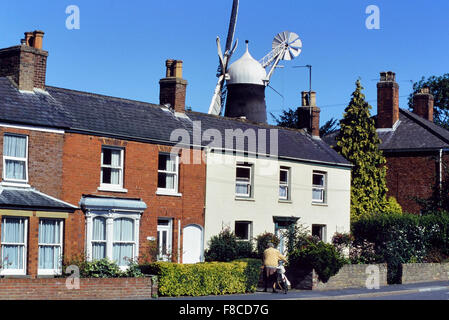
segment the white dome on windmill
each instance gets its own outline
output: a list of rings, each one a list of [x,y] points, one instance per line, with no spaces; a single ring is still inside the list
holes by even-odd
[[[265,81],[267,80],[267,75],[265,70],[260,63],[251,56],[248,50],[248,45],[246,51],[240,59],[231,64],[228,70],[229,80],[227,80],[227,84],[250,84],[265,85]]]

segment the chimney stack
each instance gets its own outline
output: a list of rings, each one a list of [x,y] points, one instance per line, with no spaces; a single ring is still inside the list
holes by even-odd
[[[390,71],[386,72],[380,72],[380,80],[377,84],[377,128],[393,128],[394,124],[398,121],[399,117],[399,86],[395,80],[395,73]]]
[[[182,68],[183,62],[180,60],[176,60],[170,59],[166,61],[166,77],[161,79],[159,82],[160,86],[160,97],[159,97],[161,105],[170,104],[170,107],[175,110],[175,112],[185,113],[185,107],[186,91],[187,81],[184,79],[182,79]]]
[[[414,94],[413,99],[413,112],[418,115],[428,120],[433,122],[433,114],[434,100],[434,96],[430,93],[430,89],[427,87],[422,87],[419,92]]]
[[[48,55],[47,51],[42,50],[44,32],[37,30],[33,32],[25,32],[25,38],[21,40],[21,45],[0,49],[0,77],[8,77],[15,83],[20,90],[29,91],[33,91],[34,88],[45,89],[46,67],[46,63]]]
[[[302,107],[298,108],[299,116],[299,129],[305,129],[314,137],[319,137],[319,132],[320,126],[319,128],[320,116],[320,109],[316,105],[316,92],[310,92],[310,97],[308,91],[304,91],[300,94],[302,94]]]

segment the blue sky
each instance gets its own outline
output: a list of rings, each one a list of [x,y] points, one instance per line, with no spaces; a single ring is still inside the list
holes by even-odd
[[[184,60],[183,77],[188,80],[186,104],[196,111],[207,112],[216,82],[217,57],[215,39],[217,35],[225,42],[231,8],[233,0],[147,1],[99,0],[95,1],[73,0],[67,1],[57,0],[23,1],[2,1],[0,5],[0,48],[19,44],[24,32],[40,29],[45,32],[44,49],[49,51],[47,70],[47,84],[55,86],[157,103],[159,99],[159,79],[165,75],[165,60],[170,58]],[[270,51],[273,37],[281,31],[294,31],[303,41],[303,51],[294,61],[281,62],[284,68],[275,70],[270,85],[283,95],[283,98],[268,87],[266,91],[267,111],[278,115],[284,109],[297,107],[300,103],[300,92],[308,89],[308,69],[292,67],[309,64],[313,66],[312,85],[317,94],[317,105],[321,107],[321,124],[332,117],[340,118],[354,88],[356,80],[360,77],[367,99],[373,107],[372,114],[376,114],[376,83],[381,71],[395,71],[400,88],[400,105],[404,108],[412,88],[411,81],[417,81],[423,76],[440,75],[449,72],[449,1],[443,0],[420,1],[416,0],[348,0],[344,1],[316,0],[312,1],[296,0],[273,1],[261,0],[241,0],[236,31],[239,44],[232,61],[238,59],[245,50],[244,40],[249,40],[250,53],[258,60]],[[380,11],[380,30],[368,30],[364,22],[369,16],[365,12],[367,5],[376,5]],[[66,29],[66,8],[71,4],[80,8],[80,30]]]

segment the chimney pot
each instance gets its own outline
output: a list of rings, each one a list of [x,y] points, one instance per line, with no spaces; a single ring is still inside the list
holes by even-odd
[[[413,97],[413,112],[418,115],[428,120],[433,122],[433,114],[434,100],[434,96],[430,92],[430,87],[424,87],[420,88],[419,92],[415,93]]]
[[[399,86],[395,80],[395,73],[391,71],[386,72],[380,72],[380,80],[377,84],[377,128],[393,128],[394,124],[399,120]]]
[[[315,137],[319,137],[320,108],[316,107],[316,92],[312,91],[309,96],[309,91],[301,91],[302,101],[302,107],[298,108],[299,116],[299,129],[306,129],[311,135]]]
[[[161,79],[159,82],[160,86],[160,105],[170,104],[173,109],[177,112],[184,113],[185,111],[185,102],[187,81],[184,79],[182,79],[182,60],[167,59],[165,64],[166,66],[166,77]]]

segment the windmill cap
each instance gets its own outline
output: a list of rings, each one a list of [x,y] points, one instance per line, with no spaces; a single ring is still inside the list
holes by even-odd
[[[265,81],[267,77],[266,71],[259,62],[252,57],[249,51],[247,46],[244,55],[236,61],[230,65],[228,72],[230,79],[226,82],[229,84],[248,84],[265,85]]]

